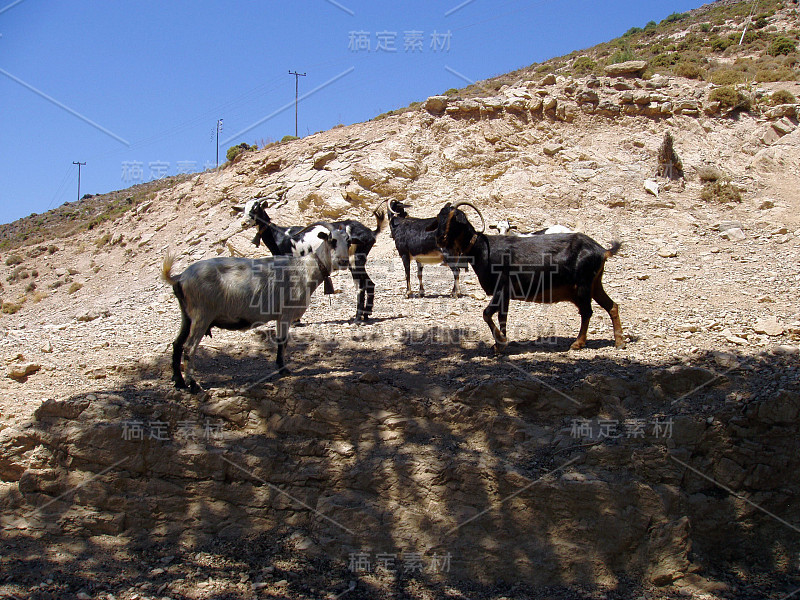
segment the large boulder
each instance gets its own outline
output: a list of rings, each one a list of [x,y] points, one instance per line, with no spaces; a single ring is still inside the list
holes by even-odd
[[[628,61],[621,63],[614,64],[606,66],[604,70],[606,75],[613,77],[642,77],[643,73],[647,66],[647,61],[634,60],[636,61]]]

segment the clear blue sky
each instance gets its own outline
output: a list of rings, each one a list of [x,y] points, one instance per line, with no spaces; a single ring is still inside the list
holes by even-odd
[[[468,83],[450,70],[476,81],[617,37],[629,28],[701,5],[700,0],[643,1],[595,0],[457,0],[385,2],[310,0],[286,2],[97,2],[45,2],[41,0],[0,1],[0,224],[49,209],[77,198],[77,168],[72,161],[83,161],[81,194],[107,192],[180,171],[198,171],[215,164],[215,120],[224,119],[220,148],[222,159],[228,146],[241,142],[272,141],[294,132],[294,78],[289,69],[308,73],[300,79],[300,95],[318,89],[300,102],[299,135],[370,119],[375,115]]]

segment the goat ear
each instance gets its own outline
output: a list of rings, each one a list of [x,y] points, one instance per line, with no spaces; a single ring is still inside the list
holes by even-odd
[[[435,220],[435,221],[428,225],[425,229],[426,232],[434,232],[438,230],[438,220]]]
[[[234,213],[243,213],[244,211],[244,207],[237,206],[233,206],[232,209]]]
[[[499,231],[499,227],[498,225],[490,224],[489,227],[491,229],[498,229]]]
[[[252,243],[256,245],[256,247],[259,247],[260,245],[261,239],[259,234],[256,234],[252,240]]]
[[[329,240],[330,238],[330,234],[327,232],[320,231],[318,234],[318,237],[323,240]]]
[[[517,226],[515,225],[511,225],[510,224],[509,229],[517,229]]]

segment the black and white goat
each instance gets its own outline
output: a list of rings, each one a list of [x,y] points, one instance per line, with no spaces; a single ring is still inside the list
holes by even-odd
[[[162,266],[161,278],[171,285],[180,305],[182,319],[180,331],[173,345],[172,368],[175,387],[197,393],[200,389],[194,378],[194,357],[202,336],[211,334],[211,327],[234,330],[243,330],[272,321],[276,322],[276,335],[278,343],[276,362],[279,375],[290,374],[285,366],[284,355],[291,323],[302,315],[308,307],[312,293],[332,271],[346,267],[348,263],[348,240],[345,232],[322,225],[309,227],[302,241],[298,242],[298,251],[302,256],[284,256],[253,259],[234,257],[220,257],[195,262],[177,276],[170,274],[175,258],[171,253],[165,256]],[[181,372],[181,361],[184,350],[186,355],[185,379]]]
[[[492,297],[482,316],[492,332],[497,352],[507,344],[506,327],[510,299],[547,303],[570,301],[578,307],[581,317],[580,333],[570,348],[579,349],[585,346],[593,299],[609,313],[612,321],[616,347],[622,347],[624,343],[618,307],[602,288],[602,277],[606,260],[617,252],[621,244],[615,241],[608,250],[584,234],[558,234],[521,237],[495,235],[489,236],[475,230],[457,204],[453,206],[447,203],[427,231],[435,233],[437,244],[455,255],[468,258],[484,291]],[[499,329],[493,320],[494,313],[498,313]]]
[[[413,297],[410,284],[410,265],[412,258],[417,263],[419,286],[419,296],[424,297],[424,288],[422,278],[423,264],[446,264],[452,271],[454,278],[454,284],[451,294],[455,299],[461,295],[459,283],[459,269],[467,269],[466,264],[450,253],[437,245],[435,235],[429,228],[436,223],[436,218],[417,218],[409,217],[405,209],[410,205],[394,200],[388,200],[387,204],[391,234],[395,242],[396,248],[403,262],[407,287],[407,298]]]
[[[358,291],[356,321],[368,321],[373,310],[375,285],[367,273],[366,268],[367,257],[374,245],[383,225],[385,217],[383,212],[375,211],[377,226],[375,230],[371,230],[360,222],[352,219],[330,223],[332,227],[348,233],[350,262],[349,268]],[[262,240],[273,255],[287,255],[293,252],[291,241],[302,227],[282,227],[274,224],[266,212],[264,201],[259,199],[247,201],[244,210],[244,215],[251,223],[256,225],[258,232],[252,241],[257,247]],[[327,279],[325,285],[326,293],[332,293],[332,283]]]

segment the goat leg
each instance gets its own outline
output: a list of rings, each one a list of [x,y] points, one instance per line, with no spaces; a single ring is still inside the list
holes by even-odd
[[[498,354],[507,344],[507,338],[494,322],[493,316],[500,308],[502,301],[502,291],[493,296],[492,300],[483,311],[483,317],[492,332],[495,342],[494,351]]]
[[[587,341],[587,336],[590,319],[593,313],[591,306],[591,296],[587,294],[579,292],[579,296],[576,300],[579,310],[581,318],[581,327],[577,339],[571,344],[570,348],[576,350],[584,348]]]
[[[285,350],[287,345],[289,332],[289,324],[280,320],[276,324],[277,354],[276,359],[277,371],[279,376],[284,376],[291,375],[291,371],[285,366]]]

